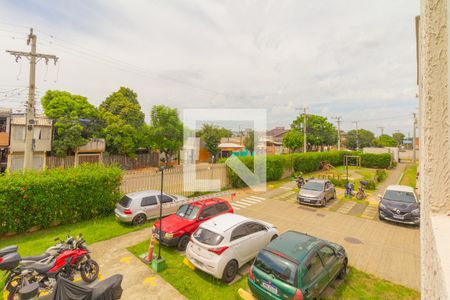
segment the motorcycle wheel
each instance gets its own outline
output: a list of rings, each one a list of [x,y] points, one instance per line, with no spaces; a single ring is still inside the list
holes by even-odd
[[[10,300],[19,300],[20,298],[19,293],[18,295],[19,287],[17,286],[15,287],[10,287],[7,291],[7,297],[5,297],[5,299]]]
[[[80,265],[80,274],[84,282],[90,283],[94,281],[98,278],[99,270],[99,266],[97,262],[91,259],[89,259]]]

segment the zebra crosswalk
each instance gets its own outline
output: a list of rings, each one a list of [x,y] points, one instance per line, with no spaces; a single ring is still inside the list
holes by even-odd
[[[266,198],[261,197],[252,195],[252,196],[247,197],[230,203],[233,208],[235,211],[251,206],[251,205],[259,203],[266,200]]]

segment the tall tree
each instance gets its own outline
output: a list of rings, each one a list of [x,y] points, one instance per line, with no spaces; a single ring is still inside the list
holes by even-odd
[[[109,96],[103,101],[99,107],[100,116],[104,127],[101,135],[106,139],[106,145],[108,152],[112,153],[123,154],[130,156],[134,156],[138,147],[146,147],[148,136],[144,137],[143,133],[146,133],[146,125],[144,120],[145,116],[137,99],[138,95],[131,89],[124,87],[120,87],[120,89]]]
[[[365,129],[358,129],[358,131],[354,129],[347,132],[347,139],[346,144],[348,148],[353,149],[353,150],[357,148],[357,137],[358,135],[359,142],[359,146],[360,148],[373,146],[372,145],[372,143],[375,137],[373,132],[370,131]]]
[[[307,144],[317,146],[334,145],[337,141],[337,133],[335,128],[333,124],[327,121],[326,117],[311,114],[307,116],[307,129],[306,127],[307,135]],[[300,115],[292,122],[291,127],[294,130],[298,130],[303,137],[303,128],[304,116]]]
[[[303,146],[303,134],[302,134],[297,130],[291,130],[284,134],[282,141],[284,147],[288,148],[290,152],[295,152],[296,149],[298,149]]]
[[[254,151],[255,149],[254,138],[255,140],[255,134],[254,130],[250,130],[244,140],[244,144],[247,149],[250,153],[251,156]]]
[[[145,123],[144,120],[145,116],[137,99],[137,94],[132,90],[128,88],[124,87],[120,87],[120,89],[109,96],[103,101],[99,107],[100,112],[103,113],[109,112],[110,113],[117,116],[126,123],[138,129]]]
[[[373,141],[373,145],[377,147],[393,147],[397,146],[397,142],[393,137],[386,134],[379,136],[378,138]]]
[[[151,137],[156,148],[160,149],[161,152],[164,153],[166,162],[170,163],[172,156],[178,152],[182,148],[183,142],[183,124],[179,118],[177,110],[163,105],[153,105],[150,115],[151,116],[150,127]]]
[[[205,144],[205,146],[209,153],[214,157],[214,161],[215,161],[220,150],[218,146],[219,146],[221,138],[221,133],[223,133],[220,128],[211,124],[203,124],[201,130],[197,133],[203,141]]]
[[[404,140],[405,136],[403,133],[397,132],[393,134],[392,137],[396,140],[398,145],[402,145]]]
[[[97,136],[99,134],[98,117],[98,111],[95,106],[89,103],[86,97],[75,95],[64,91],[48,90],[42,99],[42,105],[46,116],[54,120],[55,134],[53,144],[53,149],[58,156],[64,156],[73,151],[77,148],[87,143],[88,138]],[[81,119],[86,124],[91,124],[88,126],[82,126]]]

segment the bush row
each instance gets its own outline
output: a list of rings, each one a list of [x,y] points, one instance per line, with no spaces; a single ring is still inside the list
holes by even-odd
[[[47,170],[39,173],[35,172],[16,173],[0,176],[0,233],[15,232],[22,232],[36,226],[48,227],[53,224],[75,223],[76,222],[110,214],[113,210],[116,202],[120,196],[121,170],[116,167],[105,167],[98,165],[83,165],[76,168]]]
[[[326,152],[319,152],[297,153],[281,155],[267,155],[266,168],[266,181],[273,181],[281,179],[286,170],[291,170],[295,173],[307,173],[320,170],[321,164],[322,162],[326,162],[334,166],[341,166],[344,162],[344,155],[356,155],[361,156],[361,166],[371,168],[387,168],[390,166],[391,158],[390,154],[365,154],[357,152],[339,151],[330,151]],[[245,187],[245,183],[231,168],[227,167],[227,172],[231,185],[236,188]],[[254,157],[238,157],[250,170],[254,171]],[[256,164],[258,164],[258,160],[257,158]]]

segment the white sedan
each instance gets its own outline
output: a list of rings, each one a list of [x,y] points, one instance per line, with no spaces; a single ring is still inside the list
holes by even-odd
[[[278,229],[271,224],[261,221],[234,214],[225,214],[202,223],[198,229],[194,232],[186,249],[186,257],[196,267],[210,274],[226,283],[233,281],[240,267],[254,258],[258,252],[270,243],[274,239],[278,237]]]

